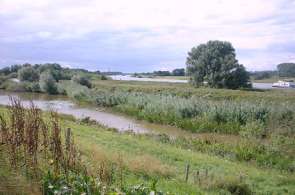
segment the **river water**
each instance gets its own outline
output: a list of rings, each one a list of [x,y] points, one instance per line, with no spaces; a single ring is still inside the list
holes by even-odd
[[[149,130],[134,120],[118,115],[108,112],[103,111],[102,108],[92,109],[94,108],[82,107],[77,105],[66,98],[61,96],[48,96],[35,94],[17,93],[8,93],[1,91],[0,94],[0,105],[9,105],[10,103],[9,96],[17,97],[21,99],[24,106],[29,108],[31,99],[35,105],[42,110],[47,111],[55,111],[59,113],[72,115],[76,118],[81,119],[87,117],[89,117],[97,122],[110,128],[114,128],[120,131],[125,131],[132,130],[138,133],[143,133]]]
[[[136,133],[168,133],[173,136],[187,134],[187,132],[177,128],[169,126],[148,123],[148,122],[136,120],[120,114],[110,112],[104,108],[97,108],[82,106],[76,104],[64,96],[47,95],[43,94],[25,93],[13,93],[0,90],[0,105],[9,105],[10,103],[9,96],[21,98],[24,107],[29,107],[32,100],[35,105],[42,110],[47,111],[55,111],[62,114],[68,114],[73,116],[76,118],[81,119],[86,117],[90,117],[90,119],[94,120],[103,125],[110,128],[114,128],[121,132],[128,131],[132,131]]]

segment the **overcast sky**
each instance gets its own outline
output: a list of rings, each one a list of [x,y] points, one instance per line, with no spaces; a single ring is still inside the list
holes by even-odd
[[[186,54],[192,47],[210,40],[223,40],[230,41],[236,49],[238,60],[250,70],[274,69],[279,62],[295,62],[295,0],[289,0],[150,0],[16,0],[0,0],[0,67],[11,64],[28,62],[32,63],[57,62],[67,66],[85,68],[91,70],[135,72],[158,70],[170,70],[180,67],[185,67]]]

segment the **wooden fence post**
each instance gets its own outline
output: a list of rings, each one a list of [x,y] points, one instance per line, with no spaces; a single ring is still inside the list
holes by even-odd
[[[185,171],[185,181],[187,182],[188,181],[189,173],[190,166],[189,162],[186,166]]]

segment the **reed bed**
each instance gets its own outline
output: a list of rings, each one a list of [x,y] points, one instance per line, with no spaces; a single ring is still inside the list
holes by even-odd
[[[281,103],[274,103],[267,101],[260,100],[250,101],[241,101],[225,100],[215,101],[197,97],[185,98],[171,95],[138,93],[131,92],[100,90],[93,97],[95,104],[99,106],[112,107],[121,112],[135,116],[139,119],[143,119],[152,122],[171,125],[194,132],[214,132],[238,134],[247,124],[254,122],[260,123],[266,128],[274,119],[279,124],[290,121],[294,118],[294,114],[295,106],[289,102]]]

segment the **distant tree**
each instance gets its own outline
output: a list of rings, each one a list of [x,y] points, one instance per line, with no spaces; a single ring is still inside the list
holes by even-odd
[[[242,87],[249,87],[249,73],[245,70],[244,66],[239,64],[236,58],[235,50],[232,45],[228,42],[218,41],[210,41],[205,44],[202,44],[196,47],[192,48],[188,55],[186,65],[187,63],[187,71],[191,78],[192,83],[197,86],[200,86],[206,84],[211,87],[222,88],[227,88],[236,89]]]
[[[181,69],[175,69],[172,71],[172,75],[175,76],[184,76],[185,74],[185,69],[183,68],[179,68]]]
[[[20,68],[21,70],[22,66],[23,65],[13,65],[9,67],[5,67],[1,69],[0,70],[0,75],[8,75],[12,73],[17,73]]]
[[[61,66],[62,65],[60,65],[56,63],[46,63],[48,64],[40,65],[35,65],[38,66],[38,69],[40,73],[44,72],[47,71],[45,72],[50,72],[53,77],[56,81],[62,80],[63,78],[63,70]]]
[[[72,77],[72,81],[73,81],[80,84],[85,86],[89,88],[91,88],[92,85],[90,81],[87,77],[80,75],[75,75]]]
[[[157,76],[169,76],[172,74],[168,71],[154,71],[153,74]]]
[[[15,64],[16,65],[11,65],[10,68],[11,73],[17,73],[20,68],[21,70],[22,66],[23,65],[19,65]]]
[[[45,92],[49,94],[56,94],[58,93],[58,89],[56,81],[49,71],[44,71],[46,72],[42,72],[40,76],[40,80],[39,83],[41,91]]]
[[[255,79],[253,80],[259,80],[271,78],[273,76],[277,75],[277,71],[254,71],[256,72],[251,72],[250,75],[251,76]]]
[[[9,67],[5,67],[1,69],[0,70],[0,74],[5,75],[7,75],[11,73],[11,71]]]
[[[22,67],[22,68],[18,70],[18,76],[19,80],[24,81],[28,81],[32,82],[40,80],[39,79],[39,75],[38,71],[36,71],[33,67],[29,66],[26,66]]]
[[[278,65],[277,64],[278,73],[280,77],[295,77],[295,63],[282,63]]]

